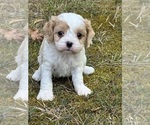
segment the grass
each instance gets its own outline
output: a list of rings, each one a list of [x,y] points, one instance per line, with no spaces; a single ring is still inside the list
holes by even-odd
[[[44,102],[36,100],[37,95],[39,90],[39,83],[34,81],[31,77],[33,73],[38,67],[37,59],[39,48],[41,43],[30,40],[29,51],[29,98],[29,124],[32,125],[36,124],[69,125],[94,125],[121,124],[122,120],[122,99],[121,101],[122,93],[122,78],[121,49],[122,51],[121,40],[122,33],[121,30],[121,2],[114,0],[110,2],[106,1],[87,0],[83,1],[79,0],[65,0],[67,1],[57,0],[45,1],[29,0],[29,26],[32,28],[38,28],[42,29],[45,22],[49,19],[51,15],[55,15],[59,14],[63,12],[74,12],[80,14],[84,17],[89,19],[92,21],[92,25],[96,34],[93,41],[94,44],[88,49],[86,53],[88,60],[87,64],[92,66],[97,70],[94,74],[87,76],[86,74],[84,77],[84,81],[88,87],[93,90],[93,94],[87,97],[88,98],[78,96],[75,92],[72,83],[71,78],[53,78],[55,99],[51,103],[51,101]],[[37,19],[44,19],[40,23],[35,23]]]

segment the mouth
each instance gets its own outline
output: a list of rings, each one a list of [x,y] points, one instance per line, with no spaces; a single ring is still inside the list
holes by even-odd
[[[68,53],[74,53],[72,50],[68,49],[66,49],[65,52]]]
[[[68,51],[72,51],[69,49],[65,50]]]
[[[72,48],[63,48],[65,49],[58,50],[58,51],[66,53],[74,53],[75,54],[80,52],[81,51],[77,51]]]
[[[70,49],[66,49],[62,51],[65,53],[69,53],[67,54],[72,53],[70,54],[76,53],[72,50]]]

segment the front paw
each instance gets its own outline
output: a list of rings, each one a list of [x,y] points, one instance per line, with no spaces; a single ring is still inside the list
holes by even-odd
[[[23,89],[19,89],[15,96],[14,95],[14,100],[17,100],[28,101],[28,90]]]
[[[81,86],[77,86],[75,89],[78,95],[81,96],[87,96],[93,92],[89,89],[89,88],[84,85],[79,85]]]
[[[54,98],[53,92],[50,90],[44,90],[40,89],[40,91],[37,97],[38,100],[48,101],[48,100],[52,101]]]
[[[20,79],[20,75],[18,71],[19,70],[13,70],[5,77],[8,79],[12,81],[19,81]]]

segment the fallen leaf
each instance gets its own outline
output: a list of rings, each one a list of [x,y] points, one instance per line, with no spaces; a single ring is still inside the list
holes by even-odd
[[[8,40],[13,40],[11,39],[18,40],[22,40],[24,36],[21,32],[20,34],[16,29],[14,29],[10,31],[4,31],[4,37]]]
[[[38,31],[40,30],[36,29],[35,30],[29,29],[29,34],[33,40],[38,40],[42,41],[43,39],[43,34]]]

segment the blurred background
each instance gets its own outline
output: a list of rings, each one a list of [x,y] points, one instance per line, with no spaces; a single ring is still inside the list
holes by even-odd
[[[23,0],[0,0],[0,124],[3,125],[19,125],[28,124],[28,104],[24,102],[20,101],[14,101],[13,98],[16,93],[18,90],[18,82],[13,82],[6,79],[6,76],[13,70],[17,67],[17,65],[15,61],[15,56],[17,55],[17,51],[25,35],[25,33],[24,28],[28,21],[28,17],[27,10],[28,4],[26,0],[22,1]]]

